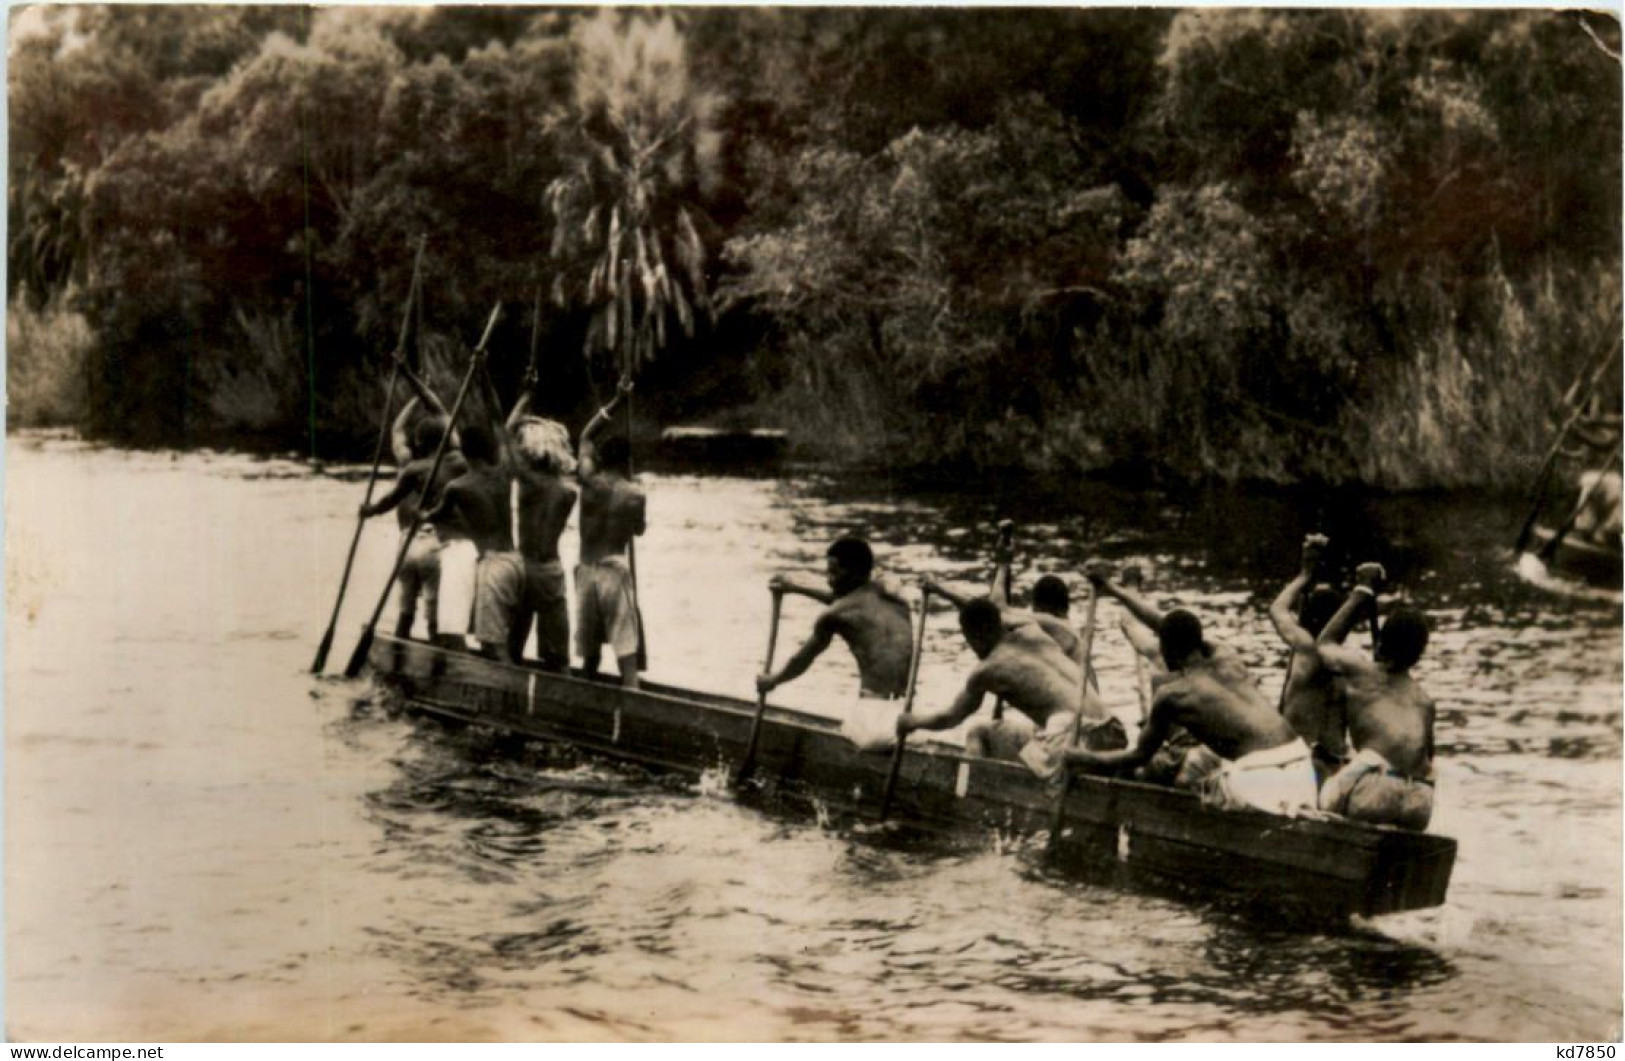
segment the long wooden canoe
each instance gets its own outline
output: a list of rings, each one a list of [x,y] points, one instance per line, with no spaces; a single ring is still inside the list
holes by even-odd
[[[1110,872],[1114,880],[1176,887],[1317,920],[1418,909],[1443,904],[1457,849],[1454,839],[1336,820],[1289,818],[1260,812],[1215,810],[1183,791],[1128,781],[1078,776],[1067,798],[1063,836],[1049,847],[1060,868]],[[370,651],[376,676],[401,692],[408,706],[440,717],[478,724],[529,739],[565,743],[606,758],[695,775],[737,766],[749,737],[755,703],[648,683],[635,692],[609,681],[559,675],[380,635]],[[1019,764],[966,756],[961,749],[914,738],[909,743],[892,803],[892,816],[929,829],[1035,836],[1051,826],[1054,791]],[[754,775],[772,779],[778,795],[817,800],[829,812],[873,817],[881,798],[891,756],[863,754],[839,734],[838,723],[825,717],[769,706],[761,730]]]

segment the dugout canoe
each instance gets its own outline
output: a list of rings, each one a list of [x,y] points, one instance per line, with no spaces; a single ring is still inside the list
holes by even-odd
[[[1183,791],[1130,781],[1078,776],[1069,793],[1062,838],[1049,848],[1057,867],[1091,874],[1103,870],[1125,883],[1164,886],[1318,920],[1377,915],[1436,906],[1444,903],[1457,845],[1446,837],[1336,820],[1290,818],[1260,812],[1214,810]],[[554,674],[379,635],[369,654],[376,677],[399,692],[409,709],[538,741],[564,743],[604,758],[693,775],[738,766],[748,740],[755,704],[748,701],[650,683],[628,691],[608,680]],[[967,757],[960,748],[913,737],[908,744],[892,805],[892,817],[930,830],[1036,836],[1052,824],[1054,791],[1019,764]],[[810,801],[835,814],[871,817],[876,813],[892,757],[861,754],[839,734],[837,721],[770,705],[762,724],[754,777],[766,780],[780,797]]]
[[[1553,557],[1546,562],[1549,570],[1581,580],[1601,588],[1619,590],[1625,582],[1625,558],[1619,548],[1612,548],[1592,542],[1571,531],[1563,539]],[[1548,527],[1537,525],[1532,530],[1530,553],[1538,557],[1554,536],[1554,532]]]

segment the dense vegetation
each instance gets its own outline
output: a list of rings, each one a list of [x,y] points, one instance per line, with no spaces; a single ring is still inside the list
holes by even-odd
[[[780,422],[807,451],[839,458],[1063,471],[1140,468],[1227,479],[1354,480],[1390,487],[1514,483],[1542,448],[1563,391],[1618,335],[1621,252],[1620,27],[1606,15],[1546,11],[687,9],[681,11],[122,6],[39,9],[15,17],[10,76],[8,379],[13,422],[69,422],[114,440],[184,444],[233,436],[330,455],[357,451],[373,426],[419,233],[428,238],[417,354],[448,388],[495,301],[510,305],[492,345],[499,389],[518,386],[537,304],[547,410],[574,419],[620,366],[633,366],[656,415]]]

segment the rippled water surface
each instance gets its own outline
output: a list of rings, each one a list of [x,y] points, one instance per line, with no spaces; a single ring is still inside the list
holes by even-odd
[[[1617,1039],[1621,1015],[1621,639],[1618,601],[1519,578],[1505,544],[1522,513],[1475,501],[1143,495],[1101,488],[1037,495],[990,482],[935,488],[872,479],[649,476],[652,528],[638,551],[656,679],[747,696],[766,641],[770,571],[815,567],[833,534],[866,532],[891,572],[983,579],[992,520],[1007,514],[1021,522],[1022,584],[1095,555],[1147,561],[1156,597],[1193,607],[1255,663],[1268,692],[1278,687],[1280,654],[1263,614],[1307,530],[1330,528],[1362,555],[1380,555],[1431,615],[1436,636],[1418,675],[1439,701],[1440,801],[1433,828],[1461,841],[1449,904],[1332,935],[1294,933],[1202,906],[1054,877],[1034,853],[996,838],[953,843],[879,829],[840,829],[735,802],[684,782],[629,772],[534,746],[510,755],[484,737],[390,714],[368,684],[306,675],[344,558],[361,485],[289,462],[96,450],[72,442],[10,439],[6,486],[6,1020],[12,1037],[66,1040],[239,1038],[844,1039]],[[367,529],[331,666],[338,670],[392,560],[393,524]],[[971,661],[945,613],[934,615],[920,682],[924,704],[947,700]],[[837,647],[777,701],[838,715],[854,680],[851,662]],[[1109,703],[1135,716],[1130,659],[1106,604],[1096,654]],[[806,634],[815,605],[787,601],[780,652]]]

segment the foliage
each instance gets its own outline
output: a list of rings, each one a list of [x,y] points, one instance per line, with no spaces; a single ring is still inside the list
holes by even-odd
[[[691,205],[714,176],[717,133],[713,125],[714,100],[691,80],[684,42],[671,16],[648,20],[604,11],[576,26],[575,133],[565,152],[575,163],[547,187],[547,204],[553,221],[554,299],[562,306],[578,304],[587,308],[586,354],[607,354],[621,375],[632,375],[667,345],[669,318],[689,337],[708,300],[703,247]]]
[[[539,321],[544,349],[588,352],[544,360],[549,414],[579,416],[604,365],[643,370],[644,392],[691,416],[729,403],[779,419],[810,451],[876,460],[1097,470],[1111,465],[1195,477],[1360,480],[1392,487],[1517,481],[1540,450],[1564,388],[1619,328],[1621,139],[1618,24],[1598,13],[1553,11],[720,8],[655,9],[86,6],[32,8],[14,19],[10,74],[9,307],[32,352],[11,360],[12,393],[56,393],[44,380],[83,378],[76,395],[33,402],[103,435],[182,443],[233,431],[330,454],[371,437],[384,351],[395,341],[416,238],[428,237],[420,347],[428,372],[448,388],[495,301],[528,307],[540,285],[554,292]],[[492,342],[498,387],[512,395],[530,338],[527,314],[512,311]]]

